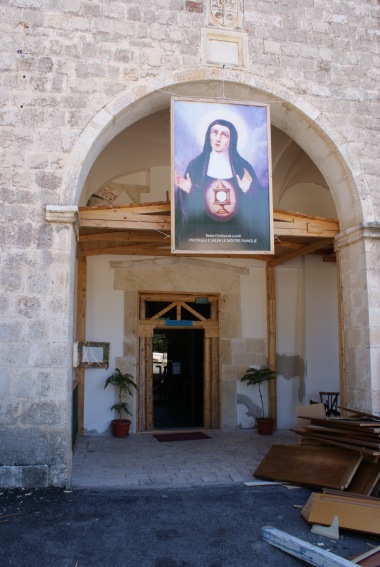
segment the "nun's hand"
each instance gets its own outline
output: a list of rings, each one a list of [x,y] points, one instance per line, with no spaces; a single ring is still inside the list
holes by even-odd
[[[188,172],[185,177],[183,177],[176,172],[175,173],[175,185],[187,193],[191,193],[190,192],[192,185],[191,179]]]
[[[242,178],[239,177],[239,175],[236,175],[239,187],[245,194],[250,189],[252,182],[252,178],[248,171],[244,168],[244,174]]]

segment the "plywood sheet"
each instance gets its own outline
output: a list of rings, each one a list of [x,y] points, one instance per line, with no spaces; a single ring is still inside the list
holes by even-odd
[[[327,492],[320,494],[314,493],[311,505],[307,503],[301,514],[308,523],[312,524],[331,525],[336,515],[338,516],[340,528],[380,535],[380,500],[375,498],[365,497],[343,493],[325,491]]]
[[[303,406],[299,406],[296,408],[297,424],[299,426],[304,426],[310,424],[310,417],[316,417],[325,418],[326,416],[325,407],[323,403],[314,403],[316,404],[311,404]]]
[[[347,489],[347,492],[365,495],[366,496],[371,496],[380,479],[380,463],[361,462],[354,476]]]
[[[367,455],[371,457],[378,458],[380,455],[380,450],[372,449],[368,447],[363,446],[363,444],[359,445],[351,443],[343,438],[338,441],[329,436],[321,434],[316,434],[311,432],[304,429],[290,429],[297,434],[308,438],[312,438],[329,445],[333,445],[344,449],[353,451],[357,451],[361,454]]]
[[[343,490],[349,485],[362,459],[362,455],[355,452],[333,447],[326,447],[295,445],[273,445],[254,472],[255,477],[305,486]]]

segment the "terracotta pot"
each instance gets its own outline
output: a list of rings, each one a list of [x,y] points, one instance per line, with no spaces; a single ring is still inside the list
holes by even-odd
[[[130,420],[126,419],[118,420],[120,419],[116,419],[111,421],[111,427],[112,433],[114,437],[127,437],[129,434],[129,430],[131,422]]]
[[[258,434],[263,435],[272,435],[273,433],[275,420],[273,418],[265,417],[263,418],[256,418],[256,423]]]

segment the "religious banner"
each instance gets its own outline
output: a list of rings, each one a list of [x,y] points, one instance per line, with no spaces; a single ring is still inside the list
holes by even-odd
[[[264,254],[273,253],[272,202],[270,157],[270,129],[269,106],[250,103],[210,101],[194,99],[173,98],[171,103],[172,183],[171,203],[172,233],[172,253],[237,254]]]

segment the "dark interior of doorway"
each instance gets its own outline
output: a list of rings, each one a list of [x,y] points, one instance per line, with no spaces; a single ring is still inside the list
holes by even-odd
[[[197,329],[176,330],[170,329],[159,329],[154,332],[153,343],[154,358],[153,363],[153,407],[154,429],[194,428],[203,426],[203,359],[204,331]]]

